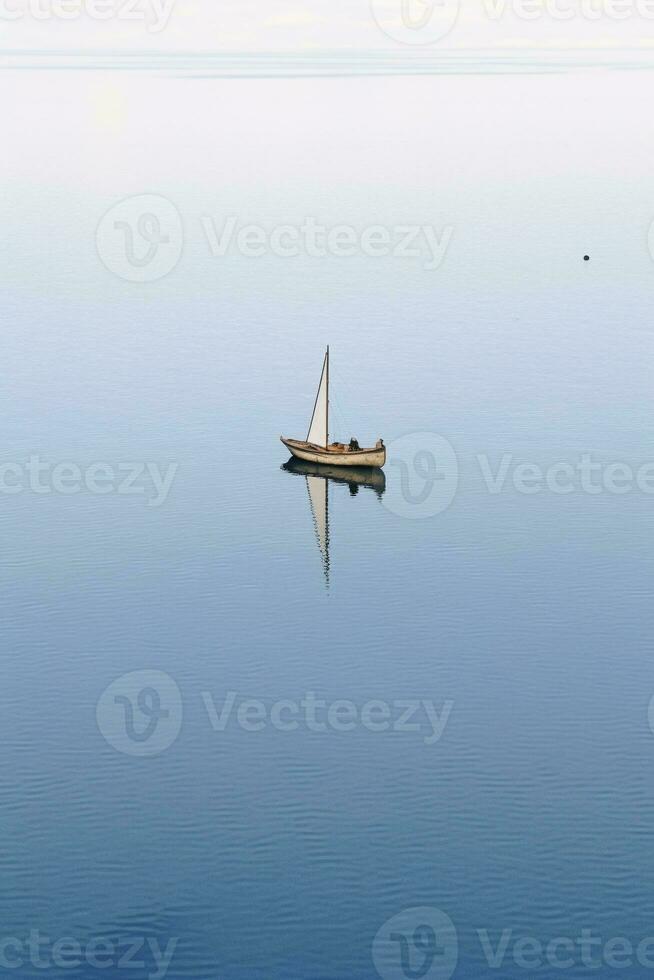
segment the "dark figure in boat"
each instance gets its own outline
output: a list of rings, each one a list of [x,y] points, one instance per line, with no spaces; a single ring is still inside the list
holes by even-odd
[[[355,437],[351,437],[347,449],[348,452],[355,452],[362,450],[358,441]],[[381,449],[385,448],[382,439],[379,439],[376,444],[375,449]],[[344,445],[340,443],[332,443],[332,447],[340,449],[345,449]]]

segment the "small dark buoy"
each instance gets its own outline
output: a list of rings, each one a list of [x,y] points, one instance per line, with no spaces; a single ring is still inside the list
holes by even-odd
[[[584,261],[589,261],[589,255],[584,255]]]

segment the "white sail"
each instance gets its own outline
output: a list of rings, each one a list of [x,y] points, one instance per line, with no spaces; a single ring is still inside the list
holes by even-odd
[[[328,442],[328,389],[329,367],[329,350],[327,349],[324,361],[313,413],[306,441],[325,448]]]
[[[329,583],[329,536],[328,513],[328,479],[307,474],[306,479],[314,525],[326,579]]]

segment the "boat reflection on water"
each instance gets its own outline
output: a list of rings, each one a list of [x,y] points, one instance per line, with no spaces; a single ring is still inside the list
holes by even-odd
[[[385,477],[382,469],[334,466],[313,463],[291,457],[282,467],[285,471],[305,477],[317,541],[320,552],[326,584],[329,588],[330,563],[329,548],[330,540],[329,517],[329,483],[347,484],[351,495],[356,495],[361,487],[373,490],[380,500],[385,490]]]
[[[356,495],[360,487],[365,487],[374,490],[380,498],[385,491],[385,474],[381,468],[332,466],[324,464],[316,464],[292,457],[281,467],[286,471],[308,477],[325,478],[337,483],[347,483],[351,494]]]

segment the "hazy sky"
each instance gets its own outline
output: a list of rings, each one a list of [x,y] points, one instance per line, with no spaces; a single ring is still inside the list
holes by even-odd
[[[426,53],[446,49],[511,47],[561,50],[572,47],[628,49],[654,47],[654,0],[0,0],[0,48],[4,51],[47,49],[57,51],[77,49],[172,51],[290,51],[298,53],[337,49],[366,52],[383,49],[405,55],[413,50]]]

